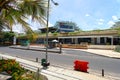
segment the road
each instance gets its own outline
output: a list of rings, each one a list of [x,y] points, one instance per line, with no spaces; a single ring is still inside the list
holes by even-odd
[[[88,71],[93,74],[96,74],[97,72],[97,76],[99,73],[99,75],[101,74],[101,70],[104,69],[105,71],[105,76],[110,78],[114,78],[114,80],[119,80],[120,74],[119,75],[120,71],[120,59],[115,59],[101,56],[95,55],[91,53],[85,52],[79,50],[69,49],[63,49],[63,53],[61,54],[53,53],[49,53],[48,51],[48,58],[51,64],[51,65],[60,66],[65,67],[63,68],[73,69],[74,64],[73,63],[76,59],[88,61],[89,63],[89,69]],[[40,60],[45,57],[45,52],[35,51],[28,50],[14,49],[7,47],[0,47],[0,52],[5,54],[19,57],[31,60],[34,60],[35,62],[36,58],[40,58],[38,59]],[[110,77],[111,76],[113,77]]]

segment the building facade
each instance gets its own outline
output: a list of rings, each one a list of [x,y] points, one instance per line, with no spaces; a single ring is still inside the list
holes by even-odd
[[[55,31],[57,32],[63,33],[66,32],[74,32],[75,30],[76,24],[72,22],[66,21],[63,21],[59,22],[55,22],[57,23],[53,26],[58,29]]]
[[[54,35],[56,34],[49,34],[49,39],[47,40],[51,41],[55,39],[64,44],[79,44],[86,43],[94,45],[120,45],[120,38],[119,31],[115,30],[104,30],[102,31],[93,31],[79,32],[75,34],[65,33],[61,33]],[[46,37],[41,35],[38,39],[37,41],[38,41],[42,43],[44,43],[44,42],[46,38]]]
[[[74,22],[66,21],[59,21],[57,22],[56,22],[54,26],[50,27],[49,28],[49,32],[53,33],[56,32],[62,33],[73,32],[79,30],[79,29],[75,23]],[[45,33],[46,32],[46,28],[42,28],[40,29],[42,33]]]

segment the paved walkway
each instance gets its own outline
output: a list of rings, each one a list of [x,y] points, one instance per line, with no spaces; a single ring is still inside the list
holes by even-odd
[[[94,54],[103,56],[113,58],[120,59],[120,53],[118,52],[116,52],[112,50],[105,50],[93,49],[79,49],[82,51],[89,52]]]
[[[5,72],[1,72],[3,73],[0,73],[0,80],[6,80],[12,77]]]

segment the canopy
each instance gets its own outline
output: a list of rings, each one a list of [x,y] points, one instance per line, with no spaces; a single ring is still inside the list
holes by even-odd
[[[56,40],[52,40],[52,42],[59,42],[59,41],[55,39]]]

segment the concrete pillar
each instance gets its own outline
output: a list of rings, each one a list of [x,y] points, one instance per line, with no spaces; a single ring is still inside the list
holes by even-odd
[[[13,44],[16,45],[16,36],[14,36],[13,40]]]
[[[75,38],[75,44],[78,44],[78,38]]]
[[[111,37],[111,45],[113,45],[113,37]]]
[[[104,38],[104,42],[106,45],[107,42],[107,38],[105,36]]]
[[[95,40],[94,39],[96,38],[91,38],[91,43],[94,44],[95,44]]]
[[[97,44],[100,44],[100,37],[97,37]]]
[[[58,37],[58,42],[60,42],[59,38]]]
[[[65,41],[63,37],[62,39],[63,45],[65,42],[63,41]]]
[[[72,43],[74,43],[74,38],[70,38],[72,39]]]

